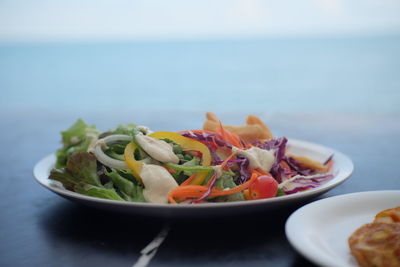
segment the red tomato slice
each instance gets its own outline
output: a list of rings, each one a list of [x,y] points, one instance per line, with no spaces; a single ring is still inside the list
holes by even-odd
[[[270,176],[262,175],[257,178],[254,183],[250,185],[249,190],[249,197],[252,199],[258,199],[271,198],[276,196],[278,189],[278,184],[276,180],[272,177]]]

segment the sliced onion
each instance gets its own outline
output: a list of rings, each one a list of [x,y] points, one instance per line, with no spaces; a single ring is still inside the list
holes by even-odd
[[[129,169],[129,168],[125,162],[126,161],[119,160],[112,158],[105,154],[103,150],[102,145],[107,145],[120,141],[131,141],[133,137],[126,135],[111,135],[99,140],[96,143],[94,151],[96,158],[103,164],[111,168],[122,170]]]

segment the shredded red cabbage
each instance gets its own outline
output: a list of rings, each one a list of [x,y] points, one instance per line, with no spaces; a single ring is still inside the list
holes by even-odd
[[[251,176],[251,174],[248,169],[249,165],[249,160],[245,157],[241,155],[238,155],[236,156],[239,161],[238,165],[239,167],[240,177],[240,181],[239,179],[240,184],[241,184],[247,181]]]
[[[252,145],[260,148],[268,150],[277,149],[283,149],[283,154],[284,154],[287,141],[288,140],[284,137],[279,137],[281,138],[275,138],[270,140],[262,141],[256,141],[252,143]]]
[[[232,145],[226,141],[222,140],[218,134],[210,133],[196,133],[189,131],[181,135],[189,138],[194,139],[203,143],[209,148],[211,155],[212,159],[210,164],[215,165],[222,161],[221,160],[219,156],[215,153],[215,150],[209,145],[214,143],[217,146],[222,147],[226,147],[230,149],[232,149]]]
[[[219,135],[215,133],[196,133],[189,131],[187,132],[182,134],[183,136],[194,139],[199,141],[203,141],[210,142],[214,143],[219,146],[225,146],[229,148],[232,148],[232,145],[229,143],[221,139]]]
[[[298,174],[308,176],[308,175],[312,175],[315,171],[311,169],[307,168],[300,167],[302,166],[293,158],[287,156],[286,155],[285,160],[291,168],[297,172]]]
[[[323,164],[323,165],[327,165],[333,158],[334,154],[332,154],[332,155],[328,157],[328,158]]]
[[[282,189],[285,194],[291,194],[295,193],[320,186],[323,183],[332,178],[333,178],[333,174],[320,174],[322,175],[303,176],[299,175],[292,180],[287,183],[293,188],[289,189],[287,185],[283,185]]]
[[[213,186],[214,186],[215,182],[219,176],[217,170],[211,178],[209,186],[206,192],[200,197],[199,198],[192,201],[190,202],[192,203],[196,203],[201,201],[207,198],[210,194]]]
[[[276,179],[278,183],[280,183],[285,180],[286,180],[288,176],[298,174],[295,172],[291,172],[280,165],[281,160],[286,160],[285,151],[286,153],[286,145],[288,140],[284,137],[280,137],[265,141],[257,141],[253,143],[253,145],[266,150],[275,150],[275,160],[271,168],[270,172],[272,176]]]
[[[274,150],[275,160],[270,171],[271,175],[280,183],[284,182],[292,177],[296,177],[281,188],[285,194],[291,194],[320,186],[320,184],[334,177],[332,174],[318,174],[318,171],[308,168],[304,168],[293,158],[286,155],[286,148],[288,140],[284,137],[280,137],[265,141],[257,141],[252,143],[252,145],[269,151]],[[232,145],[224,140],[216,133],[194,133],[190,131],[181,135],[197,140],[205,144],[209,148],[212,158],[212,164],[216,165],[220,164],[224,161],[215,153],[215,147],[226,147],[232,150]],[[249,159],[242,155],[237,155],[236,158],[228,161],[228,165],[237,164],[240,175],[239,183],[245,183],[251,176],[251,175],[248,169],[249,165]],[[209,189],[199,198],[192,201],[192,203],[202,201],[208,197],[215,182],[218,177],[215,174],[211,179]],[[284,167],[280,164],[282,161],[287,163],[290,169]],[[325,166],[333,158],[332,154],[324,163]]]

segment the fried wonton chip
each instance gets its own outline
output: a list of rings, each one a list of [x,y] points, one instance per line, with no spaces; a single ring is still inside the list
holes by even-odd
[[[301,167],[305,168],[309,168],[315,170],[326,172],[329,170],[329,166],[323,164],[319,162],[304,156],[300,156],[292,154],[288,154],[288,156],[294,159],[299,163]]]
[[[269,129],[261,120],[261,119],[253,115],[249,115],[246,121],[246,125],[240,126],[222,125],[224,129],[225,129],[236,134],[247,143],[251,143],[258,140],[269,140],[273,138],[272,132]],[[203,130],[213,131],[213,132],[217,131],[220,126],[220,121],[214,113],[208,112],[206,114],[206,120],[203,126]]]

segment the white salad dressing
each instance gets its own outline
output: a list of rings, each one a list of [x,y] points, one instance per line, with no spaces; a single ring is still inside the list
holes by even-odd
[[[140,176],[143,182],[144,186],[143,195],[146,201],[152,203],[168,203],[168,193],[175,188],[179,186],[170,173],[164,168],[158,165],[148,164],[143,164],[142,169],[140,173]]]
[[[165,162],[172,163],[176,164],[179,163],[179,158],[174,154],[172,146],[166,142],[162,140],[156,139],[158,138],[153,138],[149,136],[139,134],[137,135],[136,136],[136,140],[143,150],[153,158],[161,162]]]
[[[145,126],[138,125],[140,126],[137,126],[138,131],[139,130],[146,135],[151,134],[149,133],[153,133],[152,129],[151,131],[149,127]]]
[[[245,157],[249,160],[249,167],[255,169],[255,168],[259,168],[269,172],[270,171],[275,160],[274,152],[256,147],[255,148],[254,146],[249,149],[243,150],[235,147],[234,146],[232,150],[237,153],[244,156]]]

